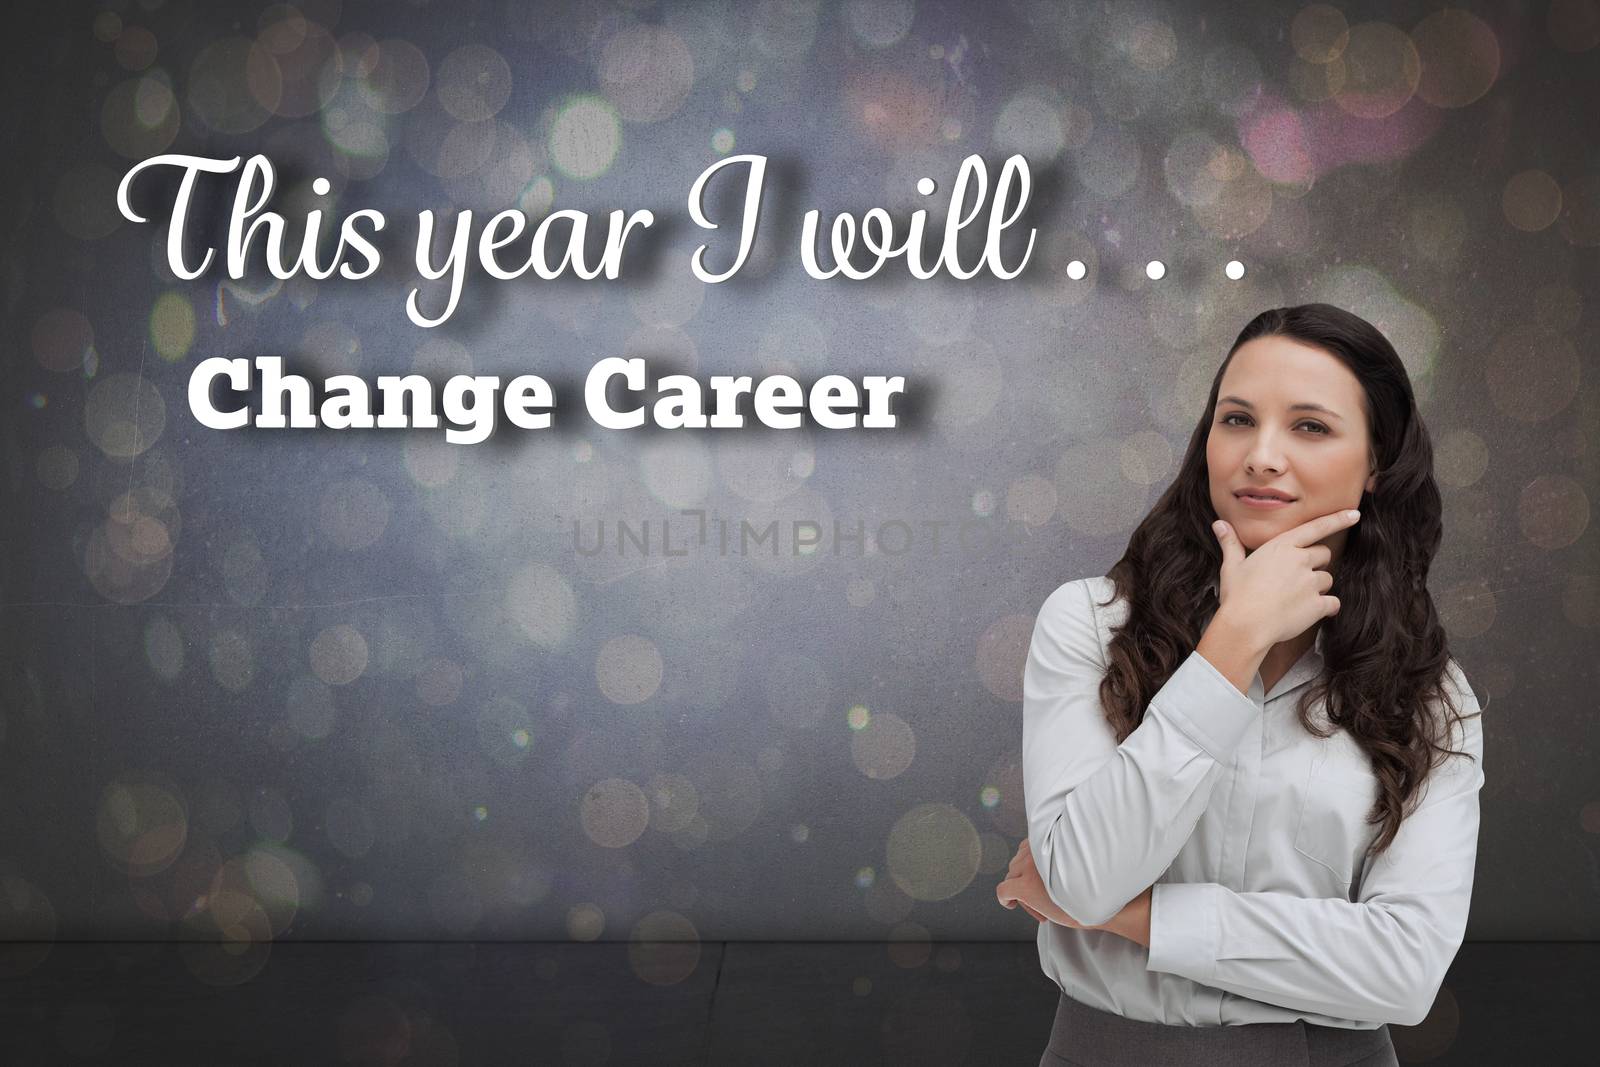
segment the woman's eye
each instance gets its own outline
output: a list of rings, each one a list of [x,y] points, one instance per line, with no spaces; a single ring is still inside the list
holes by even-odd
[[[1312,427],[1318,435],[1325,435],[1329,432],[1325,426],[1312,420],[1304,420],[1295,427]],[[1228,414],[1221,419],[1221,424],[1232,426],[1241,424],[1231,421],[1237,419],[1245,419],[1247,422],[1249,417],[1239,412],[1233,412]]]

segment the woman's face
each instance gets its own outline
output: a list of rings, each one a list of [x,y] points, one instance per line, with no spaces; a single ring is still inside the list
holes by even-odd
[[[1230,522],[1247,552],[1312,518],[1359,505],[1363,490],[1370,492],[1375,483],[1361,384],[1343,362],[1327,352],[1281,335],[1255,338],[1238,348],[1224,373],[1207,442],[1210,499],[1218,517]],[[1247,489],[1276,489],[1294,498],[1286,504],[1262,508],[1235,495]],[[1349,529],[1341,529],[1324,541],[1339,558]]]

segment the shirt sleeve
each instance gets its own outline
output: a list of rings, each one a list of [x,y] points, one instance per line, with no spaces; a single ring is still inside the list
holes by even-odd
[[[1420,805],[1405,818],[1389,848],[1370,863],[1355,901],[1303,897],[1281,892],[1237,892],[1218,884],[1157,884],[1153,890],[1148,970],[1171,973],[1257,1000],[1343,1019],[1416,1026],[1425,1018],[1464,936],[1475,869],[1481,784],[1482,729],[1478,703],[1463,678],[1456,686],[1465,719],[1455,727],[1451,748],[1470,752],[1473,759],[1453,755],[1430,773]]]
[[[1023,775],[1029,840],[1036,865],[1052,901],[1084,926],[1105,923],[1162,875],[1191,835],[1206,806],[1213,784],[1252,722],[1260,716],[1260,708],[1196,651],[1190,654],[1154,696],[1140,725],[1119,745],[1102,709],[1098,689],[1107,666],[1091,606],[1092,590],[1085,580],[1063,584],[1045,601],[1036,620],[1024,672]]]

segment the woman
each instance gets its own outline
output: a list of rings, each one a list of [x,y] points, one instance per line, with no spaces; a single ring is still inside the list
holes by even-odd
[[[1043,1064],[1397,1064],[1387,1024],[1418,1024],[1427,1013],[1464,933],[1475,865],[1482,742],[1478,704],[1448,645],[1425,582],[1441,537],[1441,501],[1432,473],[1432,450],[1405,371],[1391,344],[1371,324],[1335,306],[1312,304],[1266,311],[1246,325],[1219,370],[1179,471],[1107,576],[1066,582],[1046,600],[1037,618],[1024,675],[1024,791],[1029,831],[996,894],[1007,907],[1021,905],[1040,922],[1041,965],[1063,992]]]

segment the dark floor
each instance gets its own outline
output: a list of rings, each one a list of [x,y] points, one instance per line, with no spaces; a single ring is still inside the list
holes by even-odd
[[[730,943],[635,945],[604,943],[280,943],[235,955],[213,944],[77,943],[0,945],[0,1062],[7,1067],[48,1064],[207,1065],[397,1064],[401,1065],[552,1064],[1037,1064],[1059,994],[1040,972],[1034,943]],[[1593,1064],[1600,943],[1469,943],[1463,947],[1429,1018],[1420,1027],[1392,1027],[1402,1064]]]

